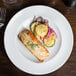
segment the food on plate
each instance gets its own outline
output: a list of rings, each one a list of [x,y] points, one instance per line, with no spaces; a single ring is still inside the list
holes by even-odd
[[[46,38],[45,37],[43,41],[46,46],[51,47],[49,46],[53,47],[51,46],[55,45],[55,34],[53,33],[49,36],[51,37]]]
[[[36,25],[35,30],[35,31],[37,34],[38,35],[43,38],[47,35],[48,31],[48,26],[44,24],[38,24],[40,25]]]
[[[53,29],[49,27],[49,31],[47,35],[43,40],[43,41],[46,46],[50,46],[51,47],[55,45],[55,43],[57,36]]]
[[[47,19],[43,19],[41,16],[36,18],[35,16],[31,25],[31,30],[36,38],[40,41],[42,41],[43,45],[44,43],[46,47],[50,46],[50,47],[54,45],[55,45],[55,44],[57,37],[56,33],[55,32],[52,28],[49,27],[48,20]]]
[[[30,28],[32,32],[34,32],[35,26],[38,25],[38,22],[34,22],[32,23]]]
[[[18,35],[19,38],[24,45],[28,48],[30,52],[34,55],[42,62],[49,56],[49,53],[47,49],[43,46],[41,42],[38,41],[32,33],[31,31],[30,33],[30,31],[26,29]]]
[[[35,36],[38,40],[43,40],[43,38],[47,35],[48,31],[48,20],[44,19],[40,16],[41,17],[37,17],[37,19],[35,16],[32,23],[31,24],[30,29]]]
[[[44,24],[48,24],[48,20],[46,19],[42,19],[44,18],[40,16],[36,18],[34,15],[33,23],[34,22],[38,22]]]

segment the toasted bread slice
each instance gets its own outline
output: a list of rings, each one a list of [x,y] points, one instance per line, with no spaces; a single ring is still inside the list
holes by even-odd
[[[19,38],[22,42],[29,50],[33,55],[34,55],[42,62],[49,56],[49,52],[48,51],[42,44],[42,43],[39,42],[29,30],[25,29],[24,31],[20,33],[18,37],[19,37]]]

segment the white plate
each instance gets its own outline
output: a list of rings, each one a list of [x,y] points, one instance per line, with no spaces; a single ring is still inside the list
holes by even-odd
[[[5,31],[4,39],[4,43],[6,51],[7,54],[10,60],[11,60],[13,64],[23,71],[31,74],[41,75],[45,74],[50,73],[58,69],[66,62],[70,55],[72,51],[73,43],[73,33],[71,28],[70,25],[67,20],[61,13],[54,9],[47,6],[38,5],[36,6],[32,6],[25,8],[14,15],[13,17],[9,22]],[[44,61],[46,62],[41,63],[28,51],[26,47],[22,44],[18,38],[18,35],[23,29],[28,28],[29,30],[29,26],[32,21],[32,20],[34,16],[39,17],[37,16],[42,16],[44,18],[49,20],[49,26],[54,29],[54,30],[57,34],[58,38],[57,38],[55,46],[50,48],[46,48],[49,50],[50,54],[50,56]]]

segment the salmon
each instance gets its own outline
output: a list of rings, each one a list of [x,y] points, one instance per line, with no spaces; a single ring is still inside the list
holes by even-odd
[[[45,48],[41,42],[37,40],[37,38],[31,33],[33,32],[31,32],[27,29],[25,29],[25,30],[21,32],[18,36],[20,40],[31,53],[38,58],[40,62],[43,62],[49,55],[49,51]]]

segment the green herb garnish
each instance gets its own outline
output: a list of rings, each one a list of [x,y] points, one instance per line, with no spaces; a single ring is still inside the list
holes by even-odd
[[[36,47],[40,48],[39,47],[39,45],[34,43],[30,41],[27,42],[28,46],[29,46],[33,49]]]

